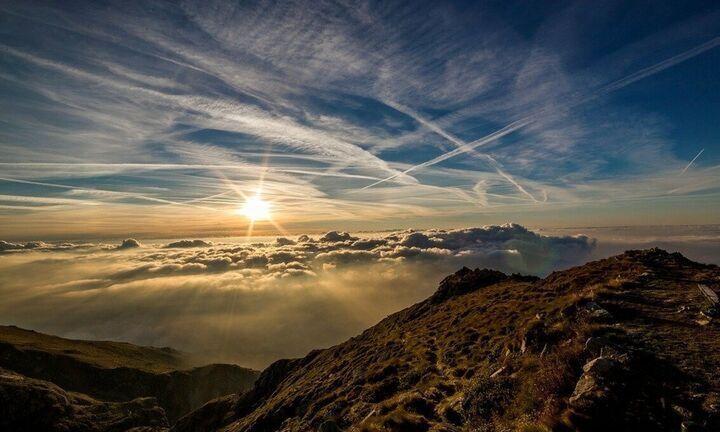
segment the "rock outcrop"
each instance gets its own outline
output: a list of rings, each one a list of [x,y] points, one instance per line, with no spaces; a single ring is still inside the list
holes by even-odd
[[[584,422],[596,425],[600,423],[606,424],[608,419],[621,412],[629,377],[630,369],[620,360],[610,357],[602,356],[589,361],[583,367],[583,371],[568,401],[573,414],[573,424],[580,424]],[[591,426],[587,424],[584,428]]]
[[[440,284],[439,288],[431,298],[433,302],[438,303],[451,297],[468,293],[486,286],[495,284],[507,279],[509,277],[501,272],[495,270],[485,269],[478,269],[472,270],[464,266],[461,270],[445,278]]]

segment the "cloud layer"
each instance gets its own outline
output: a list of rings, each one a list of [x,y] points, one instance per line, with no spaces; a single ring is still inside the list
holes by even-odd
[[[397,231],[364,235],[330,231],[324,235],[281,238],[255,243],[201,244],[190,240],[159,244],[144,242],[128,249],[110,245],[87,245],[82,249],[46,247],[5,250],[0,267],[0,282],[5,300],[0,309],[5,322],[72,337],[107,338],[157,345],[170,345],[203,355],[206,359],[233,361],[258,368],[279,357],[297,356],[315,347],[337,343],[393,312],[431,295],[440,279],[463,265],[498,268],[504,271],[540,274],[581,262],[594,251],[594,241],[584,236],[541,236],[516,224],[457,230]]]
[[[124,340],[136,343],[175,347],[202,355],[203,361],[230,361],[261,368],[277,358],[299,356],[314,348],[331,345],[355,335],[383,317],[431,295],[443,277],[463,266],[496,268],[504,271],[539,275],[634,248],[660,246],[698,261],[720,264],[720,227],[701,226],[566,229],[539,233],[514,224],[452,230],[410,230],[369,233],[328,232],[324,234],[233,241],[223,240],[143,240],[139,247],[117,248],[121,244],[31,242],[27,244],[0,242],[5,250],[0,252],[0,321],[68,337]]]

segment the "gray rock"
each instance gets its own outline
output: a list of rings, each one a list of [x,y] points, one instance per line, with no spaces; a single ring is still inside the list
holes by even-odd
[[[595,302],[588,302],[585,306],[585,310],[589,317],[593,320],[603,322],[611,321],[613,318],[612,314]]]
[[[623,364],[619,361],[609,357],[598,357],[586,363],[583,367],[583,373],[577,383],[572,395],[569,399],[570,405],[577,409],[584,410],[589,410],[595,406],[605,403],[616,398],[616,391],[624,387],[624,379],[623,374],[625,371]]]

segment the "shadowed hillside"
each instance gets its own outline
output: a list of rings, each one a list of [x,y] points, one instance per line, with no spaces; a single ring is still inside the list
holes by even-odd
[[[720,279],[719,267],[693,263],[680,255],[657,250],[635,251],[552,274],[544,279],[505,275],[496,271],[463,269],[445,279],[432,298],[392,315],[360,335],[332,348],[314,351],[302,359],[279,360],[263,372],[250,392],[217,399],[180,420],[172,430],[179,432],[192,431],[420,431],[578,430],[582,431],[641,430],[688,430],[720,430],[720,328],[714,318],[718,312],[697,284],[717,289]]]
[[[171,422],[213,398],[250,388],[257,376],[256,371],[233,365],[221,364],[192,367],[186,355],[170,348],[143,347],[126,343],[103,341],[77,341],[44,334],[11,326],[0,326],[0,367],[34,379],[47,381],[67,391],[78,392],[103,401],[126,402],[137,398],[154,397],[167,415],[167,419]],[[37,388],[51,388],[46,385]]]
[[[167,430],[168,422],[164,411],[154,398],[139,398],[124,402],[102,402],[79,393],[68,392],[47,381],[32,379],[5,369],[0,369],[0,430],[7,431],[77,431],[98,432],[123,431],[150,432]]]

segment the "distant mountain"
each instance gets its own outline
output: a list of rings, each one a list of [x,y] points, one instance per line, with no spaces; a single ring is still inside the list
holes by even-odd
[[[505,275],[496,271],[463,269],[445,279],[433,297],[388,317],[360,335],[332,348],[314,351],[302,359],[276,361],[262,373],[250,391],[214,400],[179,420],[172,430],[178,432],[223,430],[248,432],[307,431],[539,431],[720,430],[720,329],[713,297],[720,281],[720,268],[691,262],[680,255],[655,250],[635,251],[552,274],[543,279]]]
[[[5,369],[0,378],[0,430],[5,430],[2,419],[12,407],[2,403],[5,397],[12,403],[16,393],[32,399],[35,393],[42,400],[62,400],[69,406],[93,407],[91,411],[114,410],[113,418],[118,417],[120,411],[128,409],[137,414],[138,406],[150,413],[151,425],[167,425],[213,398],[249,389],[257,377],[258,372],[234,365],[216,364],[193,368],[186,355],[170,348],[143,347],[121,342],[71,340],[10,326],[0,326],[0,368]],[[157,422],[155,407],[161,412],[165,422]],[[80,394],[67,398],[65,392],[75,392]],[[84,400],[104,401],[84,405]],[[79,424],[66,430],[81,430]],[[104,402],[128,402],[125,404],[108,404]],[[61,418],[64,407],[55,413]],[[15,430],[40,430],[36,427]],[[19,381],[12,377],[23,376]],[[26,383],[25,391],[20,383]],[[88,430],[107,430],[101,428]],[[12,382],[17,385],[8,387]]]

